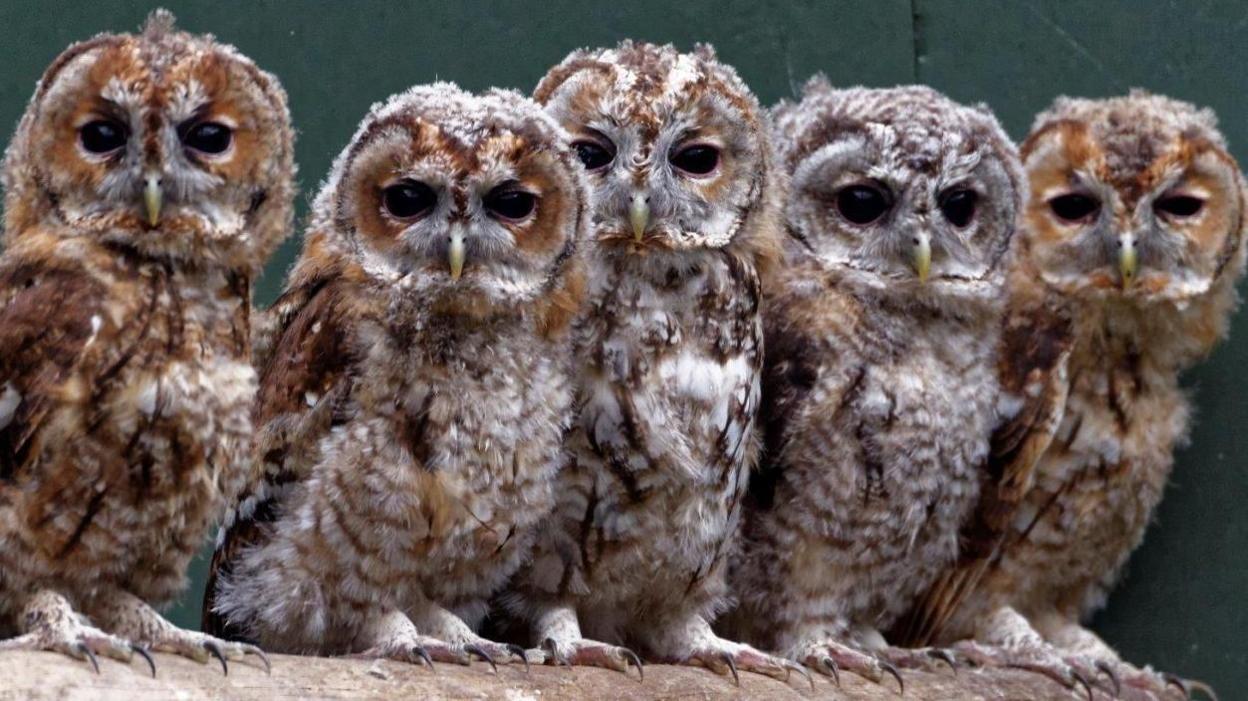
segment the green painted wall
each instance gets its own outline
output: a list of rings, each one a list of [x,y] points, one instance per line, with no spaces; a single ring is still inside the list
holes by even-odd
[[[530,89],[546,69],[573,48],[612,43],[625,37],[680,44],[709,40],[768,103],[793,94],[810,73],[823,70],[836,85],[926,82],[963,101],[985,101],[994,107],[1012,135],[1021,139],[1033,115],[1059,93],[1100,97],[1140,86],[1214,107],[1240,161],[1248,164],[1248,40],[1248,7],[1233,0],[1140,3],[1129,0],[994,2],[947,0],[868,0],[789,3],[776,0],[665,3],[546,0],[542,2],[321,2],[217,0],[209,3],[169,2],[183,27],[230,41],[283,80],[298,131],[302,216],[317,184],[369,104],[415,83],[447,78],[473,90],[493,85]],[[1237,319],[1231,340],[1186,379],[1198,406],[1191,444],[1181,451],[1169,496],[1108,609],[1094,620],[1095,627],[1132,660],[1208,680],[1227,698],[1248,697],[1248,475],[1248,405],[1240,399],[1248,379],[1238,368],[1248,361],[1247,312]],[[0,43],[0,126],[15,124],[44,66],[70,42],[103,30],[122,31],[138,27],[152,4],[120,0],[57,4],[33,0],[8,0],[0,6],[0,22],[10,38]],[[272,300],[299,242],[293,238],[272,262],[256,296],[263,305]],[[195,584],[172,615],[182,625],[197,625],[203,561],[193,571]]]

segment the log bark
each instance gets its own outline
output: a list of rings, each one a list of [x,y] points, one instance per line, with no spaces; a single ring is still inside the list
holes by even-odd
[[[231,662],[227,677],[216,662],[205,664],[166,654],[155,654],[158,672],[153,680],[145,664],[137,658],[129,665],[101,658],[99,675],[87,663],[47,652],[0,652],[0,695],[1,699],[135,701],[234,699],[241,701],[283,701],[287,699],[498,699],[504,701],[558,701],[579,699],[754,699],[777,701],[808,699],[842,699],[848,701],[896,701],[903,699],[930,701],[1070,701],[1083,696],[1039,675],[1013,670],[961,670],[956,677],[948,669],[935,672],[905,671],[906,689],[903,697],[890,677],[880,685],[843,672],[840,690],[827,677],[816,677],[814,690],[797,674],[787,683],[743,672],[740,687],[708,670],[660,665],[646,666],[644,683],[635,676],[598,669],[533,666],[529,675],[519,666],[500,667],[496,676],[481,662],[468,667],[440,664],[434,671],[397,662],[273,655],[271,676],[249,663]]]

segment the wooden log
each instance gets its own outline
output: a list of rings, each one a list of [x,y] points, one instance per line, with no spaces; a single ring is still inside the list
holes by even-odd
[[[1058,701],[1084,699],[1082,690],[1068,690],[1043,676],[1015,670],[961,670],[956,677],[948,669],[935,672],[905,671],[906,689],[903,697],[890,677],[880,685],[844,672],[839,690],[828,677],[816,677],[814,690],[797,674],[787,683],[742,671],[740,687],[708,670],[664,665],[646,666],[644,683],[632,672],[626,675],[602,669],[534,666],[528,675],[521,666],[500,667],[496,675],[482,662],[466,667],[439,663],[435,670],[389,661],[272,655],[272,675],[248,662],[231,662],[227,677],[216,662],[205,664],[166,654],[156,654],[157,678],[151,678],[145,664],[137,658],[129,665],[101,658],[99,675],[87,663],[47,652],[0,652],[0,699],[27,699],[31,701],[150,701],[232,699],[243,701],[284,701],[288,699],[497,699],[503,701],[556,701],[581,699],[757,699],[764,701],[835,699],[850,701]]]

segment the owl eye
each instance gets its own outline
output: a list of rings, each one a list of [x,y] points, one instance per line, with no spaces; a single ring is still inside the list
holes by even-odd
[[[492,191],[484,200],[484,205],[487,210],[498,217],[507,220],[522,220],[534,211],[537,198],[531,193],[520,190],[508,189]]]
[[[614,158],[614,153],[595,141],[581,140],[573,144],[579,158],[587,170],[596,171],[604,168],[611,163]]]
[[[946,219],[956,227],[963,228],[970,224],[975,214],[978,201],[978,193],[969,189],[955,189],[944,194],[939,203],[940,208]]]
[[[705,175],[714,171],[719,162],[719,150],[713,146],[702,144],[695,144],[681,149],[673,154],[669,159],[672,165],[679,170],[691,175]]]
[[[1196,197],[1184,195],[1174,195],[1160,198],[1154,202],[1154,211],[1158,214],[1170,218],[1184,218],[1194,216],[1202,210],[1204,203],[1202,199]]]
[[[859,184],[849,186],[842,189],[836,194],[836,207],[841,216],[852,223],[862,225],[871,223],[879,219],[887,212],[891,205],[888,195],[878,187]]]
[[[200,122],[188,126],[180,130],[180,137],[183,144],[188,147],[201,153],[213,155],[222,153],[229,147],[232,139],[232,132],[230,128],[217,122]]]
[[[405,180],[383,189],[383,205],[387,212],[399,219],[411,219],[430,211],[436,203],[437,198],[433,189],[426,184],[411,180]]]
[[[118,150],[124,146],[128,137],[128,132],[125,126],[116,121],[108,120],[96,120],[83,125],[80,129],[80,140],[84,149],[91,153],[98,154],[107,154]]]
[[[1069,223],[1077,223],[1089,220],[1100,210],[1101,203],[1096,199],[1086,195],[1075,193],[1071,193],[1052,198],[1048,203],[1051,210],[1060,220]]]

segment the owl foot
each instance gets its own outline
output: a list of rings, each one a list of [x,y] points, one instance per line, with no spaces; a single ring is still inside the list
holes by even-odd
[[[813,678],[806,669],[790,661],[764,653],[746,645],[715,637],[709,644],[703,643],[683,658],[675,661],[680,664],[701,666],[722,675],[731,674],[735,685],[740,686],[739,669],[764,675],[788,682],[795,670],[814,688]]]
[[[229,661],[241,661],[249,657],[255,657],[267,672],[271,674],[271,666],[265,653],[257,646],[245,643],[228,641],[196,631],[181,629],[171,623],[143,601],[126,592],[118,592],[101,599],[94,608],[95,617],[118,635],[131,640],[141,641],[149,650],[176,654],[204,664],[216,659],[226,676],[229,672]]]
[[[808,647],[801,659],[807,667],[832,677],[839,687],[839,671],[849,671],[879,684],[885,674],[892,676],[897,681],[899,694],[904,694],[905,687],[903,678],[897,667],[886,659],[880,659],[859,651],[848,646],[834,641],[828,640]]]
[[[563,666],[596,666],[627,673],[629,666],[636,666],[640,681],[644,681],[644,668],[640,659],[633,651],[627,648],[585,639],[556,641],[552,636],[543,641],[542,650],[530,651],[547,664]]]
[[[146,661],[154,678],[156,673],[154,661],[146,649],[121,637],[106,632],[89,624],[86,618],[77,613],[65,598],[54,592],[44,590],[31,597],[24,608],[22,620],[25,633],[14,638],[0,641],[0,652],[12,650],[44,650],[62,653],[75,659],[88,662],[96,673],[100,671],[97,657],[101,656],[128,663],[137,655]]]

